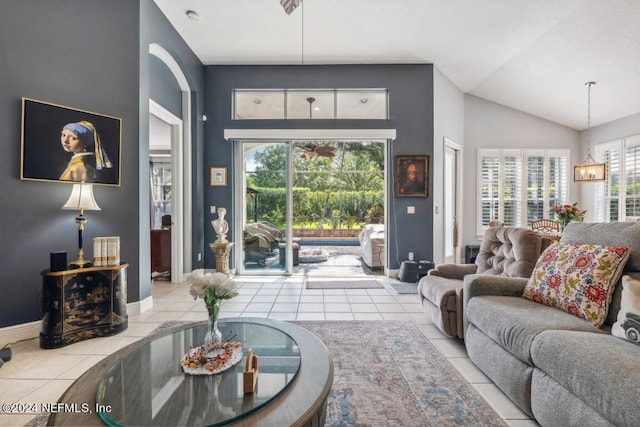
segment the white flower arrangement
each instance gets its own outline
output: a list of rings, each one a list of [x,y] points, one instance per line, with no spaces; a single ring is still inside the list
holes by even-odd
[[[203,299],[209,311],[212,306],[219,303],[225,299],[230,299],[236,297],[238,293],[236,285],[233,280],[222,273],[205,273],[203,269],[197,269],[190,273],[186,277],[186,282],[190,284],[190,293],[195,299],[199,298]]]

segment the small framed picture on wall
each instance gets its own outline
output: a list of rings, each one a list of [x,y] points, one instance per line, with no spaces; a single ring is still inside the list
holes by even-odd
[[[210,167],[210,186],[227,186],[227,167]]]
[[[396,156],[396,197],[428,197],[428,180],[429,156]]]

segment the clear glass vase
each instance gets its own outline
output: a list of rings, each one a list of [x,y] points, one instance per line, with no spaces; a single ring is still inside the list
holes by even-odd
[[[207,305],[208,315],[208,326],[206,334],[205,333],[204,344],[208,347],[213,347],[216,343],[220,343],[222,340],[222,335],[218,327],[218,319],[220,311],[220,302],[216,302],[210,305]]]

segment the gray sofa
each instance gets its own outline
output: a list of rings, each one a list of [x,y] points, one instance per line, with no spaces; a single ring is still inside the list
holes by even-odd
[[[551,242],[529,229],[513,227],[493,227],[485,230],[476,260],[474,264],[441,264],[431,270],[419,281],[418,290],[423,309],[433,323],[447,336],[463,338],[463,313],[462,304],[463,280],[466,275],[475,273],[482,274],[515,277],[529,277],[542,250]]]
[[[471,275],[464,278],[465,345],[470,359],[515,403],[542,426],[640,426],[640,346],[610,335],[610,326],[615,322],[620,306],[621,284],[617,283],[604,327],[598,329],[588,322],[565,312],[521,297],[528,279]],[[563,233],[560,243],[588,243],[631,246],[632,250],[623,274],[640,276],[640,223],[577,224],[572,222]]]

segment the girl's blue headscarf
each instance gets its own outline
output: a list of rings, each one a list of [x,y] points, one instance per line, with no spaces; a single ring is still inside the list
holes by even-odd
[[[83,121],[76,123],[70,123],[64,126],[63,129],[71,131],[75,133],[83,144],[84,144],[86,151],[94,151],[96,160],[96,169],[100,170],[104,168],[111,168],[112,165],[101,143],[99,135],[92,124],[88,122]]]

